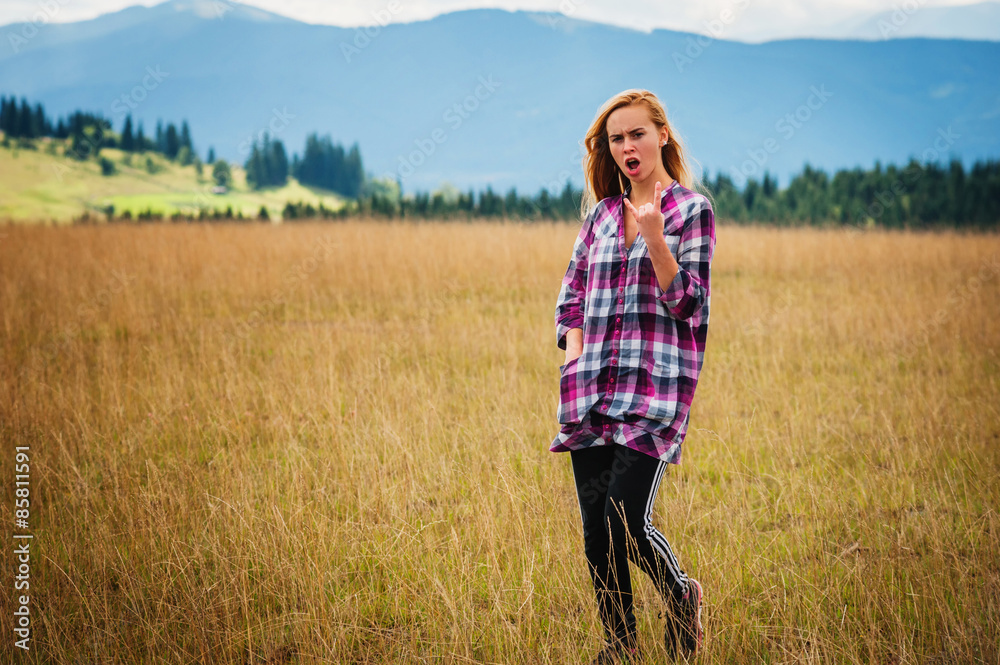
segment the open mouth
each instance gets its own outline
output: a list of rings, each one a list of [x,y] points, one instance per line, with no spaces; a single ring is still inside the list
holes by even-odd
[[[634,173],[638,171],[639,165],[639,160],[633,158],[629,158],[631,159],[626,160],[625,164],[627,169],[630,173]]]

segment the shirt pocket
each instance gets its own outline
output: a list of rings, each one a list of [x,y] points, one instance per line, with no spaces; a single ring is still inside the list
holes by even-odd
[[[651,380],[654,393],[653,398],[658,401],[672,401],[677,399],[677,385],[680,374],[679,362],[674,359],[667,357],[661,358],[656,356],[652,365]]]
[[[647,418],[665,423],[671,421],[676,412],[678,400],[680,371],[677,363],[668,358],[656,358],[652,364],[650,374],[650,385],[652,393],[649,397],[647,411],[643,415]]]
[[[669,380],[676,380],[680,373],[680,368],[679,364],[676,360],[669,358],[662,358],[656,357],[653,362],[652,375],[656,381]]]
[[[560,366],[560,394],[557,415],[558,422],[565,424],[577,423],[582,420],[581,406],[584,396],[582,376],[579,370],[581,355],[565,364]]]

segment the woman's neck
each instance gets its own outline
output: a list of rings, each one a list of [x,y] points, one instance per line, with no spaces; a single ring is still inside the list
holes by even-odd
[[[665,169],[660,169],[642,182],[638,183],[632,182],[628,198],[634,206],[652,202],[655,191],[655,185],[658,180],[661,184],[661,193],[666,190],[673,184],[674,180],[666,173]]]

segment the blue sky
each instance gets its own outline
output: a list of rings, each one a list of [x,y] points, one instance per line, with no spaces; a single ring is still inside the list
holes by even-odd
[[[889,11],[908,4],[916,8],[954,6],[970,4],[968,0],[703,0],[698,3],[656,0],[636,0],[626,3],[616,0],[247,0],[243,3],[307,22],[350,27],[384,22],[383,16],[391,16],[392,22],[406,22],[431,18],[436,15],[462,9],[488,7],[560,12],[574,17],[647,31],[662,28],[709,34],[726,39],[752,42],[794,37],[827,36],[831,26],[850,23],[880,11]],[[136,4],[156,5],[161,0],[3,0],[0,4],[0,25],[33,19],[56,22],[84,20]],[[714,34],[710,27],[714,23],[722,31]],[[199,0],[225,2],[231,0]]]

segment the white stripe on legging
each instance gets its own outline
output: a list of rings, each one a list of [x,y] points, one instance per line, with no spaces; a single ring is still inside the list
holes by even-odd
[[[682,588],[686,588],[688,578],[681,571],[678,563],[664,536],[653,527],[651,520],[651,515],[659,485],[668,465],[665,460],[660,460],[647,502],[644,518],[644,531],[650,543],[665,559],[671,572]]]

